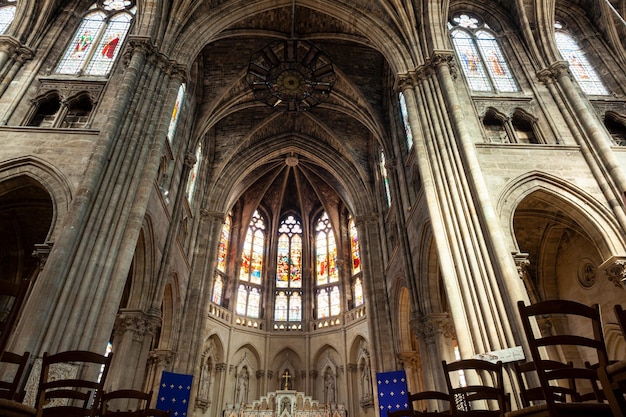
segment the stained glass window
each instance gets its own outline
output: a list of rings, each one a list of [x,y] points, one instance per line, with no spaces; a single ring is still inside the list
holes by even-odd
[[[301,322],[302,300],[301,296],[302,280],[302,227],[299,219],[292,215],[287,215],[281,222],[278,231],[277,265],[276,276],[276,288],[279,289],[276,294],[275,303],[275,321]]]
[[[85,15],[81,23],[56,70],[57,74],[77,75],[81,74],[99,76],[104,76],[108,75],[118,55],[132,23],[136,8],[132,1],[105,1],[101,3],[95,3],[89,8],[90,12]]]
[[[0,7],[0,34],[4,33],[13,20],[15,15],[16,7],[15,5],[9,3],[15,3],[15,0],[9,0],[6,5]]]
[[[192,167],[189,173],[189,177],[187,185],[186,195],[189,202],[193,199],[193,196],[195,189],[200,164],[202,160],[202,150],[201,143],[197,146],[195,154],[196,162]]]
[[[380,167],[382,178],[383,179],[385,196],[388,207],[389,206],[391,205],[391,197],[389,181],[385,164],[386,162],[385,156],[383,152],[381,150],[380,155]]]
[[[407,147],[410,151],[413,145],[413,140],[412,133],[409,121],[407,108],[405,99],[404,95],[401,91],[399,94],[399,101],[401,116],[405,132],[405,135],[407,143]]]
[[[249,317],[258,318],[260,310],[261,285],[263,264],[263,259],[265,239],[265,221],[258,211],[255,211],[249,224],[244,241],[242,251],[242,259],[239,276],[240,284],[238,288],[236,313],[240,315],[245,315]]]
[[[184,82],[179,88],[177,96],[171,117],[167,135],[168,139],[171,143],[174,137],[180,113],[180,108],[183,102],[186,88]]]
[[[289,214],[281,223],[278,231],[279,235],[278,240],[277,262],[276,285],[277,288],[302,288],[302,228],[299,220]]]
[[[339,278],[337,266],[337,249],[333,231],[328,217],[325,212],[317,222],[316,229],[316,267],[317,285],[325,285],[331,283],[337,282]]]
[[[452,19],[449,28],[453,45],[467,81],[471,90],[481,92],[489,92],[493,91],[504,92],[515,92],[519,90],[495,36],[487,24],[480,22],[478,18],[463,14]]]
[[[261,284],[265,235],[265,223],[263,217],[255,210],[247,231],[243,246],[242,261],[240,271],[240,280],[250,282],[259,285]]]
[[[231,213],[226,218],[221,232],[218,252],[217,269],[225,273],[226,269],[226,261],[227,257],[228,245],[230,237],[231,219]]]
[[[223,287],[223,279],[218,274],[215,278],[212,296],[212,302],[215,304],[221,305],[222,301]]]
[[[609,92],[588,60],[585,53],[571,34],[565,30],[562,23],[557,21],[554,26],[555,28],[555,37],[556,45],[563,58],[568,61],[570,70],[576,80],[585,94],[590,95],[609,95]]]
[[[361,270],[360,248],[357,230],[354,220],[351,217],[349,220],[349,232],[351,253],[352,265],[352,274],[354,275],[360,272]]]

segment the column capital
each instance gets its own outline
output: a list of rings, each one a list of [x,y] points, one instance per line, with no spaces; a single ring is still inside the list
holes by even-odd
[[[416,335],[423,338],[427,344],[431,344],[435,342],[435,338],[440,335],[448,338],[452,338],[455,336],[455,332],[449,316],[447,313],[432,313],[434,314],[425,315],[412,319],[410,323],[411,328]]]
[[[163,349],[158,349],[149,352],[148,362],[157,365],[161,365],[167,369],[173,362],[177,355],[176,351]]]
[[[613,256],[601,264],[599,268],[604,274],[610,282],[611,282],[617,287],[624,290],[624,284],[626,281],[626,256]]]
[[[215,370],[218,372],[222,373],[226,371],[228,367],[226,363],[217,363],[215,366]]]
[[[114,334],[121,334],[129,332],[132,332],[133,336],[133,340],[142,342],[146,336],[152,336],[156,334],[156,330],[161,326],[161,318],[156,316],[146,314],[145,312],[138,310],[122,310],[116,317],[114,328]]]
[[[189,152],[185,154],[184,163],[188,168],[191,168],[198,162],[197,159],[196,155],[193,153]]]
[[[414,88],[416,84],[415,81],[414,77],[409,73],[405,74],[399,74],[397,77],[396,86],[396,90],[399,92],[403,92],[410,89]]]

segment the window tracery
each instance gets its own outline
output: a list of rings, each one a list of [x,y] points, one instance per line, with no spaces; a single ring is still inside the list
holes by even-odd
[[[448,27],[454,48],[471,91],[482,92],[517,92],[519,89],[494,33],[488,25],[477,18],[468,14],[459,14],[449,22]]]
[[[236,310],[237,314],[254,318],[259,318],[260,308],[262,276],[264,247],[265,243],[265,220],[258,211],[255,211],[250,222],[243,245],[242,260],[240,267],[239,279],[240,283],[238,287]]]
[[[0,2],[0,34],[4,34],[11,23],[14,19],[15,15],[17,0],[5,0]]]
[[[302,239],[303,232],[300,220],[293,215],[288,215],[281,221],[278,231],[276,282],[276,288],[274,320],[278,322],[300,322],[302,318]]]
[[[110,72],[131,26],[136,10],[134,0],[119,1],[109,0],[100,0],[92,5],[80,24],[56,69],[56,74],[75,75],[107,76]]]

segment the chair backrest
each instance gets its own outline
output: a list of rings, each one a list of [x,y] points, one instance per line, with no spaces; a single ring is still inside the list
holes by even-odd
[[[22,402],[25,395],[25,391],[19,387],[30,356],[30,352],[26,352],[22,355],[6,351],[5,351],[0,354],[0,365],[2,368],[0,383],[0,398],[7,399],[13,401]]]
[[[129,389],[123,389],[103,393],[101,400],[101,416],[116,417],[144,417],[149,407],[152,398],[153,392],[144,392],[139,390]]]
[[[100,411],[100,402],[104,385],[112,357],[112,353],[107,356],[89,351],[73,350],[50,355],[46,352],[43,356],[41,374],[36,405],[37,417],[46,417],[97,416]]]
[[[565,394],[567,402],[578,402],[587,401],[592,397],[598,403],[603,402],[603,396],[598,387],[600,386],[597,373],[597,366],[606,366],[608,359],[604,342],[599,305],[590,306],[569,300],[549,300],[526,306],[523,301],[518,302],[518,307],[541,389],[548,408],[551,412],[556,413],[556,404],[562,401]],[[533,317],[537,319],[550,317],[559,319],[566,318],[576,320],[570,323],[570,328],[591,329],[591,334],[553,334],[536,336],[531,321]],[[573,352],[577,355],[585,355],[585,358],[567,358],[568,362],[563,362],[553,354],[549,358],[550,352]],[[585,365],[585,360],[596,364],[596,366]],[[571,390],[565,390],[562,386],[569,386]]]
[[[529,380],[533,374],[535,382],[539,381],[536,372],[535,364],[533,361],[524,363],[514,362],[514,369],[520,392],[520,397],[523,407],[528,407],[537,403],[542,403],[545,401],[543,392],[540,386],[536,386],[530,387]],[[553,392],[555,402],[566,402],[568,397],[575,395],[576,390],[571,380],[565,385],[556,386]],[[568,367],[574,367],[571,362],[566,364],[556,361],[545,360],[544,365],[545,369],[553,370]]]
[[[16,323],[31,280],[24,279],[17,283],[6,280],[0,280],[0,317],[3,319],[0,319],[0,354],[5,350],[11,333]]]
[[[450,399],[450,414],[456,416],[466,416],[479,415],[485,417],[497,417],[509,410],[508,400],[504,390],[503,379],[503,370],[501,361],[494,363],[477,359],[466,359],[450,363],[442,362]],[[461,378],[465,379],[466,383],[461,383]]]
[[[409,400],[415,411],[414,416],[427,417],[445,414],[449,414],[450,406],[450,397],[448,393],[430,390],[428,391],[424,391],[417,393],[409,393]],[[432,404],[436,401],[440,404],[444,404],[444,407],[429,407],[429,403]],[[420,402],[418,406],[414,406],[416,402]]]

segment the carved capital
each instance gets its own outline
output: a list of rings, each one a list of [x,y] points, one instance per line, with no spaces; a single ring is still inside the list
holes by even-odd
[[[527,274],[527,269],[530,264],[529,257],[529,253],[514,253],[513,256],[515,264],[517,268],[518,274],[520,279],[524,280],[524,278]]]
[[[370,225],[374,225],[378,222],[379,216],[377,213],[369,213],[371,214],[367,214],[359,215],[355,216],[355,225],[359,226],[368,224]]]
[[[184,163],[187,167],[192,168],[197,162],[197,158],[195,154],[193,153],[187,153],[185,154]]]
[[[123,310],[117,315],[114,328],[114,333],[118,335],[129,333],[131,333],[134,341],[142,342],[146,336],[152,336],[156,334],[156,330],[160,327],[161,323],[160,317],[147,315],[142,311]]]
[[[411,320],[410,325],[415,334],[424,339],[427,344],[435,343],[436,337],[441,336],[448,338],[454,338],[455,334],[453,326],[448,314],[442,313],[440,314],[432,314],[414,319]]]
[[[309,376],[314,379],[317,378],[318,374],[318,371],[316,370],[310,370],[309,372]]]
[[[264,377],[265,375],[265,371],[263,370],[259,370],[255,372],[257,373],[255,374],[257,379],[260,379]]]
[[[218,363],[215,365],[215,369],[217,373],[218,372],[222,373],[226,371],[227,369],[227,364],[225,363]]]
[[[398,358],[401,363],[406,366],[420,371],[422,365],[421,356],[418,352],[414,351],[406,351],[398,353]]]
[[[415,87],[415,81],[413,77],[409,74],[400,74],[398,75],[397,84],[397,91],[402,92],[406,90],[411,89]]]
[[[352,373],[356,373],[358,369],[357,364],[351,363],[350,363],[346,365],[347,372]]]
[[[613,283],[617,288],[624,289],[624,283],[626,280],[626,256],[613,256],[601,264],[598,268],[602,271],[609,281]]]
[[[171,350],[160,349],[158,350],[154,350],[149,353],[148,361],[150,364],[163,366],[164,368],[168,368],[173,362],[176,357],[177,353]]]

